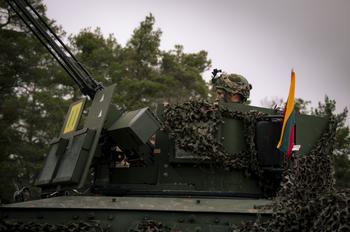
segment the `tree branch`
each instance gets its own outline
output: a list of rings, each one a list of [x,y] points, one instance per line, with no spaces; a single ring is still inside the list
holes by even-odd
[[[9,8],[5,9],[7,10],[3,9],[4,13],[5,14],[6,14],[5,11],[8,11],[7,12],[7,17],[8,15],[7,20],[5,23],[0,24],[0,29],[1,29],[5,27],[11,23],[11,20],[12,16],[10,12],[10,9]],[[2,14],[1,15],[2,17]]]

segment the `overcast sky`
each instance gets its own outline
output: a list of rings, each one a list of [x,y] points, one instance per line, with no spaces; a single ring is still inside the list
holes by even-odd
[[[208,51],[208,56],[212,61],[212,68],[219,68],[230,73],[239,73],[246,77],[253,86],[251,94],[252,105],[259,106],[264,98],[287,98],[290,79],[290,72],[293,67],[296,73],[296,96],[312,101],[314,106],[319,101],[323,101],[325,94],[337,101],[337,110],[341,111],[344,107],[350,107],[350,0],[222,0],[210,1],[196,0],[59,0],[43,0],[47,7],[48,16],[56,21],[69,34],[76,34],[82,29],[88,27],[100,27],[103,34],[107,35],[113,33],[119,43],[124,45],[131,36],[133,31],[148,14],[152,13],[156,19],[156,27],[162,29],[161,49],[166,50],[173,49],[175,44],[182,44],[186,52]],[[202,76],[207,80],[211,79],[209,70]]]

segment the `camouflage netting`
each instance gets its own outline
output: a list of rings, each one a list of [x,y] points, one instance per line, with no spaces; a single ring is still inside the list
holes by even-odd
[[[153,220],[145,218],[141,222],[137,224],[135,229],[130,229],[129,232],[168,232],[172,231],[170,227],[165,226],[160,222]]]
[[[74,222],[66,224],[52,224],[46,223],[30,222],[26,223],[20,222],[15,222],[4,220],[0,220],[0,232],[29,232],[33,231],[37,232],[46,231],[74,232],[96,232],[109,231],[111,230],[102,228],[101,224],[97,223],[85,222]]]
[[[265,116],[265,114],[254,111],[247,113],[237,112],[233,112],[216,104],[211,104],[204,100],[194,100],[178,105],[168,105],[165,110],[164,115],[164,127],[175,140],[178,147],[184,150],[198,155],[203,160],[210,160],[216,163],[224,166],[227,170],[236,169],[247,171],[259,172],[257,164],[256,152],[254,140],[255,132],[255,122]],[[243,120],[245,131],[245,141],[249,145],[249,149],[240,153],[232,154],[227,153],[224,148],[222,143],[217,140],[217,134],[221,123],[223,123],[223,117],[233,118]]]
[[[256,147],[254,142],[255,138],[256,122],[263,119],[267,114],[255,111],[245,112],[232,111],[225,107],[210,103],[202,99],[196,99],[177,105],[168,105],[164,112],[164,127],[174,139],[179,148],[197,155],[201,158],[202,161],[211,160],[213,164],[224,167],[227,170],[241,170],[247,175],[255,175],[259,181],[259,184],[266,197],[274,196],[276,192],[276,181],[271,178],[265,178],[266,173],[262,170],[258,164]],[[245,132],[244,137],[245,141],[248,146],[248,150],[233,154],[226,152],[222,143],[217,138],[219,128],[224,118],[232,118],[242,120]]]
[[[274,213],[269,221],[264,221],[259,218],[254,222],[247,222],[232,227],[232,231],[350,231],[350,190],[336,191],[334,187],[333,152],[333,146],[335,137],[336,125],[335,119],[331,118],[328,127],[312,150],[307,154],[302,156],[294,155],[289,163],[289,168],[283,175],[280,189],[272,207]],[[256,154],[254,139],[255,125],[256,121],[261,119],[264,115],[257,112],[242,113],[236,112],[210,104],[203,100],[198,101],[192,101],[179,105],[168,106],[165,111],[165,127],[175,139],[176,143],[180,148],[197,154],[204,160],[209,159],[217,163],[223,164],[225,168],[247,170],[261,177],[262,172],[257,165]],[[246,141],[250,149],[245,153],[229,154],[224,150],[223,145],[215,139],[222,117],[228,117],[242,119],[244,123]]]
[[[254,222],[249,222],[232,228],[232,231],[316,231],[350,231],[350,190],[337,191],[334,187],[333,152],[332,154],[336,128],[335,120],[331,118],[327,129],[314,147],[311,152],[303,156],[299,156],[296,154],[291,162],[291,166],[284,174],[280,190],[277,195],[273,208],[274,212],[271,220],[265,221],[258,220]]]
[[[281,231],[292,232],[307,231],[316,232],[337,231],[341,232],[350,231],[350,190],[338,191],[334,189],[333,149],[336,127],[336,121],[331,117],[328,127],[312,150],[303,156],[294,153],[289,163],[289,167],[284,173],[279,190],[272,206],[273,213],[270,219],[264,221],[259,217],[254,221],[232,226],[231,231],[237,232],[260,231]],[[219,165],[223,165],[227,170],[238,169],[251,174],[256,175],[264,182],[263,174],[258,165],[256,158],[256,148],[254,143],[255,129],[255,123],[266,115],[254,111],[246,113],[236,112],[209,103],[203,100],[197,100],[178,105],[168,106],[165,111],[164,120],[165,129],[175,138],[176,143],[180,148],[197,154],[204,160],[211,160]],[[217,141],[216,136],[224,117],[229,118],[243,119],[246,143],[250,145],[248,151],[235,154],[228,154],[221,143]],[[91,224],[82,222],[65,225],[54,225],[34,223],[17,223],[0,220],[0,231],[108,231],[108,227],[97,224]],[[168,227],[160,222],[148,219],[144,219],[129,231],[173,231]],[[263,186],[268,184],[261,182]]]

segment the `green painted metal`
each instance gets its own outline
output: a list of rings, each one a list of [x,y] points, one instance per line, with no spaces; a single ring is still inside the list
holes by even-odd
[[[244,134],[241,133],[244,129],[243,123],[239,120],[231,119],[225,119],[224,123],[220,130],[219,139],[223,144],[226,150],[230,153],[236,153],[244,151],[246,148],[246,146],[244,138]]]
[[[157,123],[147,126],[154,118],[143,109],[138,111],[123,114],[111,104],[114,86],[100,92],[96,95],[83,129],[77,131],[64,138],[57,138],[52,143],[48,158],[38,182],[40,186],[50,185],[54,187],[74,184],[77,187],[84,185],[93,159],[97,166],[93,191],[98,196],[64,196],[1,206],[0,211],[1,218],[14,222],[27,223],[49,223],[53,224],[62,223],[66,224],[81,221],[94,223],[98,222],[101,227],[113,231],[128,231],[136,228],[143,223],[160,222],[173,230],[190,231],[228,231],[231,224],[249,220],[254,220],[259,213],[267,221],[272,212],[263,207],[272,203],[264,198],[257,181],[254,176],[245,176],[241,171],[225,170],[220,167],[209,162],[199,162],[197,156],[176,147],[175,143],[168,134],[161,130],[157,132],[156,137],[155,152],[152,156],[154,162],[148,165],[124,168],[113,167],[112,163],[98,163],[103,157],[100,139],[103,128],[110,130],[109,135],[118,140],[125,133],[127,149],[142,144],[131,140],[140,135],[143,143],[152,132],[143,132],[142,128],[155,130]],[[298,114],[296,140],[301,146],[298,156],[307,153],[319,138],[327,125],[327,119],[318,117],[303,115]],[[225,119],[218,134],[218,140],[223,142],[225,149],[232,153],[247,149],[245,142],[242,122],[236,119]],[[225,106],[237,111],[246,112],[253,110],[274,114],[272,110],[245,105],[233,104]],[[112,114],[116,114],[116,118],[112,124]],[[118,136],[112,132],[120,129]],[[100,195],[114,195],[109,197]],[[137,122],[134,128],[133,121]]]
[[[67,196],[7,205],[6,207],[2,208],[1,215],[3,219],[6,213],[6,220],[29,221],[32,223],[49,223],[56,224],[63,223],[67,224],[82,221],[86,223],[99,223],[103,229],[108,229],[111,231],[128,231],[131,229],[136,229],[138,224],[145,220],[151,220],[158,221],[172,230],[191,231],[228,231],[232,223],[238,223],[243,220],[253,220],[258,212],[265,221],[272,212],[260,207],[270,204],[272,201],[264,200],[224,199],[182,198],[161,198],[139,197],[89,197]]]
[[[85,224],[98,224],[101,231],[133,231],[137,230],[138,225],[145,221],[150,220],[161,223],[165,227],[170,229],[168,230],[163,229],[162,231],[174,231],[191,232],[195,231],[212,232],[218,232],[229,231],[231,225],[239,223],[243,220],[253,220],[257,217],[255,213],[228,213],[194,212],[172,211],[147,211],[125,210],[91,209],[53,209],[33,208],[20,210],[12,208],[6,211],[6,220],[12,222],[15,217],[17,222],[21,222],[22,228],[25,220],[29,226],[36,223],[40,223],[45,225],[70,224],[77,224],[82,221]],[[261,218],[267,220],[268,216],[262,213]]]
[[[271,214],[271,211],[260,207],[268,205],[272,203],[272,201],[263,199],[232,199],[188,198],[178,198],[170,197],[166,198],[154,197],[117,197],[95,196],[63,196],[61,197],[49,198],[6,205],[6,208],[39,208],[58,209],[62,208],[67,209],[99,209],[122,210],[160,211],[200,212],[223,213],[245,213],[249,214],[264,213]]]
[[[66,151],[62,156],[59,163],[56,167],[55,175],[52,181],[53,184],[66,183],[70,184],[75,183],[73,184],[78,184],[81,178],[83,170],[88,164],[88,155],[90,150],[93,143],[93,140],[95,136],[95,131],[87,129],[82,129],[72,136],[72,137]]]
[[[301,145],[301,148],[299,152],[301,154],[305,154],[310,151],[313,146],[316,142],[321,136],[322,132],[327,128],[328,123],[328,119],[314,116],[306,115],[298,115],[296,121],[297,128],[296,131],[296,143]]]
[[[112,140],[114,140],[118,146],[119,146],[123,149],[129,150],[137,148],[142,145],[146,143],[151,136],[157,131],[160,126],[160,122],[154,117],[152,112],[147,108],[143,108],[138,110],[123,113],[118,120],[108,128],[108,133]]]
[[[112,104],[113,95],[116,85],[114,84],[102,90],[97,92],[94,98],[87,118],[84,124],[84,127],[96,130],[95,138],[94,139],[90,150],[87,158],[87,162],[84,168],[82,176],[77,187],[82,188],[85,184],[89,171],[93,157],[96,155],[96,151],[98,148],[98,144],[103,127],[106,119],[109,112],[110,105]]]
[[[115,131],[121,128],[120,133],[131,139],[143,128],[139,125],[135,130],[131,122],[135,119],[140,122],[153,120],[146,110],[137,111],[129,113],[123,113],[115,109],[109,100],[102,106],[98,105],[105,100],[106,95],[97,95],[89,114],[88,121],[83,125],[94,129],[99,136],[91,136],[88,145],[84,139],[76,147],[84,147],[89,154],[85,156],[95,160],[99,171],[95,173],[95,183],[92,190],[98,196],[63,196],[2,206],[0,211],[3,218],[14,221],[32,222],[39,223],[62,223],[75,222],[79,219],[88,222],[99,222],[102,227],[114,231],[128,231],[136,228],[143,223],[159,222],[171,229],[185,231],[228,231],[231,224],[254,219],[258,214],[267,221],[272,212],[265,208],[272,202],[264,199],[257,181],[254,176],[246,176],[241,171],[225,170],[206,161],[200,163],[196,155],[177,148],[174,141],[168,134],[161,130],[157,131],[153,164],[124,168],[117,168],[110,164],[105,165],[97,161],[103,158],[99,141],[102,129],[108,121],[108,130]],[[327,119],[303,115],[298,115],[296,142],[301,145],[300,155],[305,154],[319,138],[327,123]],[[239,152],[247,148],[245,143],[242,122],[236,119],[225,119],[218,134],[218,141],[222,141],[225,148],[231,152]],[[252,110],[273,114],[273,110],[238,104],[229,104],[225,106],[240,112],[248,112]],[[52,148],[56,153],[64,147],[69,147],[64,141],[57,139]],[[61,172],[73,177],[70,171],[64,172],[71,167],[67,162]],[[113,114],[117,112],[117,118],[111,123],[112,116],[107,114],[109,108]],[[87,170],[90,165],[89,161],[79,163],[86,165],[83,169]],[[99,119],[100,111],[107,112],[103,119]],[[113,87],[108,94],[110,100],[113,93]],[[109,136],[119,136],[110,132]],[[82,133],[78,131],[71,135]]]
[[[39,176],[36,181],[36,185],[39,186],[50,184],[54,176],[56,167],[59,163],[60,157],[58,154],[62,154],[64,153],[69,141],[68,139],[58,138],[56,138],[51,141],[50,145],[50,149],[48,153],[47,160],[46,158],[45,164]]]
[[[209,160],[203,161],[195,154],[180,149],[168,133],[159,129],[160,123],[150,110],[146,108],[128,112],[116,105],[112,100],[116,85],[105,88],[99,85],[88,76],[80,75],[72,75],[84,93],[92,97],[92,103],[82,129],[75,131],[78,122],[74,124],[74,131],[67,133],[63,133],[52,141],[45,165],[37,181],[37,185],[41,187],[46,196],[58,196],[39,200],[0,206],[0,219],[23,224],[66,224],[79,222],[96,223],[103,229],[111,231],[124,231],[135,230],[140,224],[160,222],[174,231],[228,231],[231,224],[254,219],[259,215],[267,220],[272,212],[265,208],[272,202],[265,199],[256,177],[247,175],[238,170],[227,170]],[[296,155],[304,155],[311,149],[327,126],[327,119],[313,116],[297,115],[296,142],[302,147]],[[230,154],[248,150],[242,121],[232,118],[225,118],[216,138]],[[258,111],[271,115],[276,114],[275,110],[241,104],[224,103],[219,107],[225,107],[231,111],[240,112]],[[83,194],[78,191],[84,189],[85,185],[90,184],[90,172],[93,167],[95,170],[89,196],[60,196],[64,194]],[[69,66],[75,67],[75,63],[71,63],[71,59],[64,59],[64,53],[58,49],[56,58],[67,63],[64,67],[69,72]],[[129,161],[128,165],[120,165],[125,157],[138,161]],[[156,132],[156,141],[153,147],[149,139]],[[162,119],[162,107],[158,107],[158,118]],[[261,159],[261,166],[269,163],[269,159]],[[80,110],[77,120],[81,117],[82,110]],[[21,1],[14,1],[21,6]],[[267,123],[263,128],[270,128]],[[43,44],[51,44],[50,40]],[[263,136],[265,131],[259,131]],[[22,9],[26,14],[26,7]],[[64,124],[68,121],[68,114]]]
[[[322,133],[326,128],[328,124],[328,119],[323,117],[313,116],[309,115],[297,114],[296,121],[296,144],[301,145],[301,150],[300,148],[299,154],[304,154],[308,152],[320,137]],[[242,125],[236,120],[231,119],[223,125],[223,127],[221,137],[228,137],[239,138],[239,141],[235,141],[236,145],[234,147],[233,143],[223,140],[224,145],[225,143],[225,148],[232,150],[232,151],[239,150],[244,146],[243,142],[245,141],[241,140],[242,135],[240,132]],[[274,115],[277,113],[272,109],[265,108],[241,104],[233,103],[222,103],[222,106],[234,111],[246,112],[253,111],[257,111],[265,113],[270,115]],[[227,135],[231,133],[231,136]]]

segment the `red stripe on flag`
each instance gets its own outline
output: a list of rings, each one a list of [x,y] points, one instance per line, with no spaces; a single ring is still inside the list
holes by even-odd
[[[287,161],[290,157],[290,155],[292,151],[292,149],[294,145],[294,124],[291,129],[291,132],[289,136],[289,144],[288,149],[286,155],[286,156]]]

